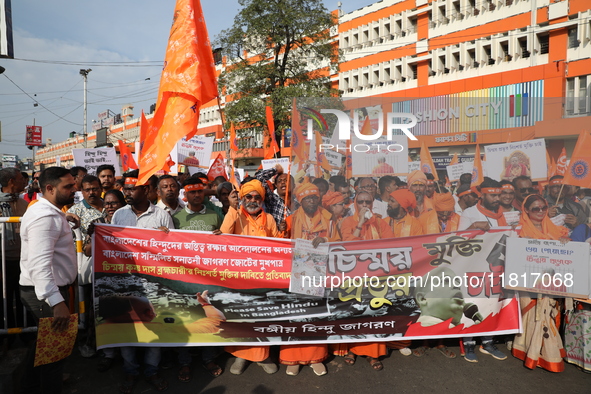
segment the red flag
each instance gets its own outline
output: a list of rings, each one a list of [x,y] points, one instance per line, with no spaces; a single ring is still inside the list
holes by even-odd
[[[565,148],[563,147],[560,155],[556,163],[556,175],[565,175],[567,168],[567,158]]]
[[[144,151],[140,163],[140,183],[145,183],[151,175],[163,167],[168,155],[179,140],[186,136],[190,138],[196,133],[199,117],[199,107],[218,96],[215,68],[212,51],[201,7],[200,0],[177,0],[159,90],[155,114],[148,135],[144,141]]]
[[[479,186],[483,182],[484,178],[480,153],[479,144],[477,144],[475,150],[474,162],[473,166],[472,175],[471,186]]]
[[[439,180],[437,172],[430,153],[423,140],[421,143],[420,158],[420,168],[423,173],[430,173],[434,176],[435,180]]]
[[[212,164],[207,174],[208,180],[213,181],[216,177],[220,176],[223,176],[227,180],[228,178],[226,172],[223,158],[221,154],[218,154],[218,155]]]
[[[138,169],[138,167],[129,148],[122,140],[118,140],[119,150],[120,152],[121,164],[123,172],[127,172],[131,169]]]
[[[264,150],[264,159],[270,159],[274,157],[275,153],[279,152],[279,148],[276,141],[275,136],[275,130],[273,114],[271,107],[266,106],[266,113],[267,127],[268,131],[264,136],[263,146]]]
[[[587,131],[582,131],[579,136],[576,144],[568,167],[564,175],[563,184],[568,185],[581,186],[579,187],[588,188],[591,184],[591,135]]]
[[[236,131],[233,123],[231,123],[230,130],[230,149],[234,151],[238,151],[239,149],[237,145],[237,142]]]

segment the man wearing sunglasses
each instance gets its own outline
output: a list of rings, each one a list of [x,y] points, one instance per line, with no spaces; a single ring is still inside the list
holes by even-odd
[[[513,207],[521,212],[523,202],[528,195],[534,194],[538,194],[537,190],[533,186],[532,179],[528,176],[523,175],[517,177],[513,179],[512,184],[514,188],[515,194],[515,198],[513,202]]]
[[[545,198],[549,205],[548,216],[552,218],[560,214],[564,214],[565,216],[564,225],[571,230],[581,224],[586,223],[589,215],[584,209],[583,206],[570,199],[571,193],[571,185],[563,185],[563,175],[556,175],[550,178],[548,186],[548,192]]]

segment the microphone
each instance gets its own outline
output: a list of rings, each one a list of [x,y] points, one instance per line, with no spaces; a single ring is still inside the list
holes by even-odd
[[[472,303],[465,303],[463,308],[463,312],[464,316],[472,320],[477,324],[483,321],[485,319],[484,318],[479,311],[477,305]]]

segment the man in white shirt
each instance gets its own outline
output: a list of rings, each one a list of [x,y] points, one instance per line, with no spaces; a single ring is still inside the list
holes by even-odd
[[[462,212],[458,228],[458,230],[468,230],[477,229],[487,231],[494,227],[507,226],[506,222],[503,215],[499,210],[500,205],[501,185],[499,182],[486,176],[480,185],[481,201],[474,206],[466,209]]]
[[[116,211],[111,221],[112,225],[159,229],[166,231],[174,228],[173,220],[169,213],[151,203],[148,197],[150,185],[138,185],[138,169],[125,174],[123,192],[128,205]],[[145,369],[144,374],[147,380],[154,386],[157,391],[165,391],[168,387],[168,382],[157,373],[161,357],[161,349],[157,347],[145,347],[144,358]],[[126,377],[119,389],[123,392],[131,392],[139,376],[139,366],[136,355],[136,347],[121,347],[121,354],[124,360],[124,370]]]
[[[70,320],[70,313],[68,305],[68,287],[75,282],[78,273],[76,255],[71,231],[66,214],[60,210],[65,206],[73,203],[76,190],[75,181],[69,170],[59,167],[49,167],[40,174],[39,182],[43,197],[26,211],[22,219],[21,232],[21,273],[19,282],[22,302],[38,323],[39,318],[53,317],[52,328],[56,331],[66,331]],[[60,393],[61,389],[64,360],[38,367],[33,367],[35,353],[34,348],[29,351],[23,383],[23,392]],[[76,215],[68,215],[72,221],[78,222]]]
[[[183,201],[179,199],[180,186],[173,176],[167,175],[163,175],[158,180],[158,186],[157,188],[159,200],[156,206],[164,210],[172,216],[183,209],[185,205]]]

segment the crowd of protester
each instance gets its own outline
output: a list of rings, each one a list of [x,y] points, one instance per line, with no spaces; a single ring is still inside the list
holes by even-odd
[[[474,229],[486,231],[496,227],[511,226],[524,238],[588,241],[591,237],[591,191],[563,184],[561,176],[553,176],[544,187],[525,176],[501,182],[485,177],[481,185],[471,186],[471,174],[464,174],[456,185],[447,185],[420,171],[411,172],[404,181],[393,175],[348,179],[340,175],[317,179],[303,170],[293,176],[285,173],[281,166],[261,171],[235,185],[220,177],[209,179],[205,173],[153,176],[146,185],[139,185],[137,169],[117,180],[113,166],[103,165],[91,176],[82,166],[69,169],[75,194],[73,201],[54,199],[56,182],[50,170],[35,172],[28,186],[23,173],[13,168],[0,169],[2,216],[22,216],[46,196],[63,210],[65,218],[78,222],[84,238],[84,261],[78,268],[78,281],[84,292],[85,299],[92,299],[92,234],[96,223],[167,230],[174,229],[266,237],[301,238],[312,241],[315,246],[327,242],[394,238]],[[589,312],[588,306],[551,297],[521,294],[524,333],[507,340],[507,348],[529,368],[541,367],[556,372],[562,371],[565,353],[560,333],[560,317],[569,312],[572,319]],[[345,364],[354,365],[357,356],[365,358],[376,372],[384,368],[380,360],[393,348],[405,355],[423,356],[432,347],[430,342],[388,342],[299,345],[280,345],[278,363],[286,366],[287,375],[297,375],[302,365],[309,365],[319,377],[328,372],[323,363],[331,354],[344,357]],[[131,393],[139,377],[142,363],[144,377],[160,392],[169,386],[158,370],[178,364],[178,380],[190,382],[194,355],[186,347],[172,350],[155,347],[143,347],[143,361],[138,360],[137,347],[102,349],[96,365],[99,371],[109,370],[118,354],[123,358],[124,379],[120,387],[122,392]],[[17,283],[30,289],[38,284],[26,282],[28,269],[22,264],[28,247],[37,247],[29,242],[21,247],[19,223],[5,224],[5,256],[8,305],[16,305],[16,314],[9,313],[9,326],[16,327],[23,325],[22,306]],[[267,346],[203,347],[199,361],[214,378],[224,373],[215,360],[224,350],[236,357],[229,373],[240,375],[250,363],[256,363],[270,374],[277,372],[278,367]],[[494,343],[508,339],[484,336],[478,349],[475,338],[463,338],[462,355],[468,362],[479,362],[476,350],[502,361],[507,357]],[[79,350],[84,357],[92,357],[96,354],[93,324],[87,324],[87,329],[79,334]],[[433,347],[449,358],[456,358],[456,353],[439,340]],[[207,294],[197,297],[204,309],[210,306]]]

